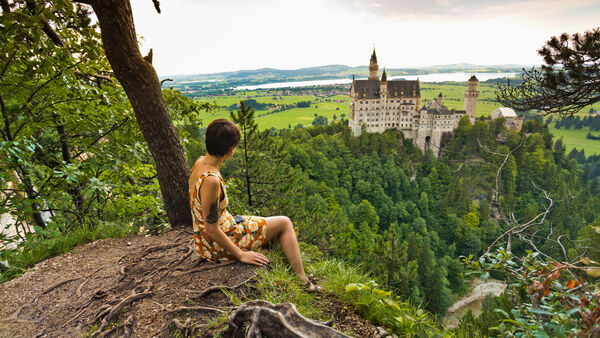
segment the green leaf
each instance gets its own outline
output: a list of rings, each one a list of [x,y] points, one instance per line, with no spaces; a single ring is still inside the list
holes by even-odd
[[[528,321],[523,318],[516,318],[516,321],[520,323],[523,327],[527,327],[528,325]]]
[[[501,314],[507,318],[510,318],[509,314],[505,311],[499,308],[495,308],[493,311]]]
[[[386,297],[391,295],[391,292],[387,292],[382,290],[377,289],[373,289],[373,293],[378,296],[382,297]]]
[[[481,280],[486,281],[489,279],[489,272],[486,272],[484,273],[480,276]]]
[[[537,314],[553,316],[554,314],[548,311],[541,309],[534,309],[536,308],[530,310],[530,311]]]
[[[345,289],[346,292],[350,292],[359,290],[359,285],[355,283],[351,283],[353,284],[348,284]]]

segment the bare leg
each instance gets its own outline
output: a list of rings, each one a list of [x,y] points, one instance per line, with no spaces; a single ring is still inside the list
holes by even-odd
[[[297,239],[292,222],[287,216],[275,216],[266,218],[267,233],[266,236],[266,243],[278,237],[279,241],[284,251],[286,257],[295,272],[303,282],[308,282],[308,279],[304,271],[303,265]]]

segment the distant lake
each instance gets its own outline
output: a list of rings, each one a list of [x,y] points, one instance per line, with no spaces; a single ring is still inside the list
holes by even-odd
[[[509,78],[514,77],[519,74],[514,72],[508,73],[473,73],[457,72],[455,73],[444,73],[398,76],[390,77],[390,79],[397,79],[416,80],[418,77],[421,82],[444,82],[448,81],[459,82],[466,82],[473,74],[481,81],[486,81],[491,79],[504,78]],[[318,80],[304,81],[286,82],[268,83],[257,85],[251,85],[234,87],[237,90],[251,90],[263,88],[267,89],[291,87],[322,86],[340,84],[347,84],[351,83],[352,79],[339,78],[341,79]]]

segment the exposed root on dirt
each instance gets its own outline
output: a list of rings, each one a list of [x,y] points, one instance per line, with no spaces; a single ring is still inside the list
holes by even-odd
[[[154,246],[147,248],[141,255],[142,260],[144,258],[151,253],[158,251],[164,251],[169,249],[180,245],[180,243],[168,243],[170,244],[165,244]]]
[[[191,334],[193,330],[193,325],[192,320],[191,318],[187,318],[184,324],[179,319],[175,318],[173,318],[160,332],[164,332],[168,331],[170,325],[172,324],[176,329],[180,330],[184,337],[189,337]]]
[[[201,298],[213,292],[227,290],[232,291],[246,284],[252,280],[257,276],[255,275],[247,279],[236,285],[231,286],[221,285],[212,286],[206,289],[201,291],[189,290],[185,289],[184,291],[192,293],[197,293],[199,294],[193,297],[196,299]]]
[[[222,267],[236,263],[236,261],[225,261],[227,262],[211,263],[204,263],[203,266],[191,269],[190,270],[180,271],[180,269],[175,269],[176,271],[172,273],[172,276],[177,277],[189,274],[211,270],[213,269]]]
[[[108,330],[104,331],[97,335],[98,338],[110,337],[113,334],[119,333],[117,332],[122,329],[124,333],[123,336],[126,337],[130,337],[131,335],[131,327],[133,323],[133,317],[131,314],[124,323],[120,325],[117,325]]]
[[[152,293],[149,288],[144,291],[139,293],[134,293],[124,299],[115,306],[109,306],[104,308],[101,313],[97,316],[96,320],[102,319],[101,325],[93,336],[94,337],[102,333],[102,332],[108,325],[110,320],[124,307],[134,302],[135,301],[151,295]]]
[[[23,319],[19,318],[20,315],[22,311],[26,306],[30,305],[34,302],[33,301],[26,304],[25,304],[20,307],[13,314],[7,318],[2,319],[2,321],[10,321],[18,323],[35,323],[38,321]]]
[[[179,265],[187,259],[194,251],[194,249],[190,246],[188,244],[188,248],[186,252],[181,258],[172,260],[171,262],[167,264],[168,267],[177,266]]]
[[[337,338],[348,337],[319,322],[311,320],[301,315],[293,304],[289,303],[275,305],[265,301],[256,300],[245,303],[230,313],[229,318],[229,327],[224,333],[224,337],[242,337],[259,338],[264,335],[274,337],[278,336],[289,337],[326,337]],[[249,327],[246,333],[245,326],[247,323]]]
[[[212,311],[222,313],[226,313],[227,311],[211,307],[197,306],[181,306],[167,312],[170,313],[174,313],[184,311]]]
[[[48,293],[53,290],[63,285],[72,281],[78,280],[84,278],[84,276],[79,276],[81,277],[70,278],[59,282],[49,287],[43,291],[42,292],[41,294],[43,295]]]

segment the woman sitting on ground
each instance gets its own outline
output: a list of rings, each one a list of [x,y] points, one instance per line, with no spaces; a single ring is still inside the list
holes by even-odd
[[[189,196],[193,220],[194,238],[197,251],[200,256],[208,260],[215,261],[222,259],[235,259],[245,263],[262,266],[269,263],[267,258],[260,253],[253,251],[277,237],[294,271],[311,292],[317,289],[307,277],[304,270],[297,240],[293,225],[289,218],[285,216],[266,217],[250,216],[232,216],[226,209],[228,202],[224,181],[220,174],[220,170],[224,161],[232,157],[240,138],[240,132],[238,127],[230,121],[225,119],[217,119],[210,123],[207,128],[205,138],[207,154],[199,158],[195,161],[189,181]]]

